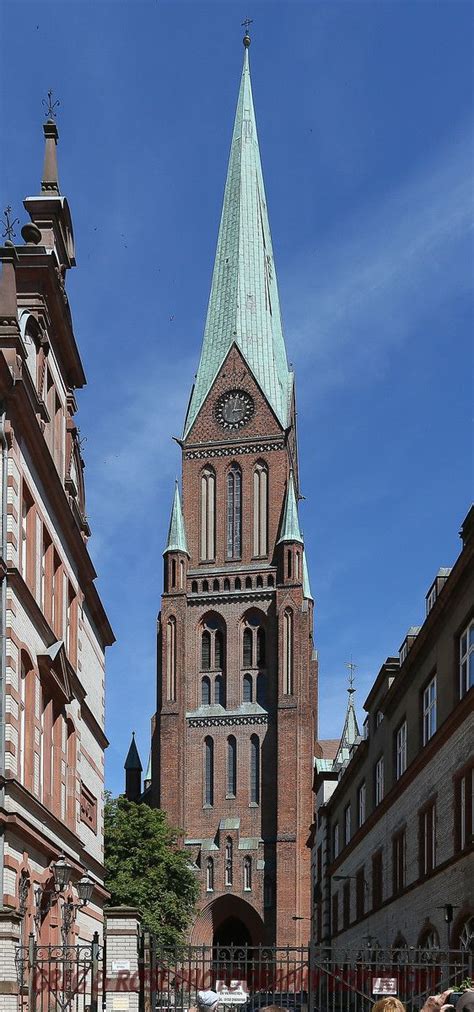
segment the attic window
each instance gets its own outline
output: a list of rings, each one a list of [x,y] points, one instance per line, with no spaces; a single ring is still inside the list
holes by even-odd
[[[436,601],[437,597],[437,581],[435,581],[427,596],[426,601],[426,614],[428,615],[432,609]]]

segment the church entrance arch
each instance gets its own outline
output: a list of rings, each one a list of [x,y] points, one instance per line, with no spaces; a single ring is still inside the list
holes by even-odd
[[[264,943],[264,925],[262,919],[258,913],[248,902],[237,896],[230,894],[226,894],[210,902],[199,914],[194,925],[190,941],[192,945],[223,946],[234,945],[241,946],[246,944],[255,946]]]

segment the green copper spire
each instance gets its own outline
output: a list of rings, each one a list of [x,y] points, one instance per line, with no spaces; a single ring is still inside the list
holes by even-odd
[[[186,437],[232,344],[236,343],[282,426],[286,427],[289,421],[293,376],[288,367],[282,327],[277,283],[259,149],[249,69],[248,48],[250,40],[246,35],[243,68],[230,154],[211,290],[200,361],[184,427]]]
[[[303,597],[310,600],[314,600],[311,591],[306,555],[306,553],[303,549]]]
[[[164,554],[171,551],[179,551],[188,554],[185,526],[178,485],[178,481],[176,481],[173,503],[167,540],[166,546],[163,553]]]
[[[303,545],[303,540],[300,529],[293,473],[294,472],[290,471],[287,487],[283,518],[280,537],[277,543],[288,542],[299,542]]]

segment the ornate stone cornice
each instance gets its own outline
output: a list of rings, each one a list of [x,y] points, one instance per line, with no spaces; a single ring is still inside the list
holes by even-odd
[[[267,442],[261,442],[244,444],[244,443],[198,449],[191,449],[184,452],[184,459],[189,460],[198,459],[209,459],[211,458],[253,454],[262,454],[271,452],[281,450],[284,444],[283,438],[280,440],[274,440]]]
[[[202,727],[206,728],[220,726],[229,727],[234,726],[257,725],[268,725],[268,713],[260,714],[236,715],[188,717],[187,720],[190,727]]]

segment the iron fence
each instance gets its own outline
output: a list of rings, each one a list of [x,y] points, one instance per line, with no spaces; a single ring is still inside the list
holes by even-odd
[[[16,961],[19,990],[19,1012],[98,1012],[99,991],[101,991],[101,975],[102,949],[96,932],[91,943],[74,945],[39,945],[31,934],[27,946],[18,946],[16,953]]]

